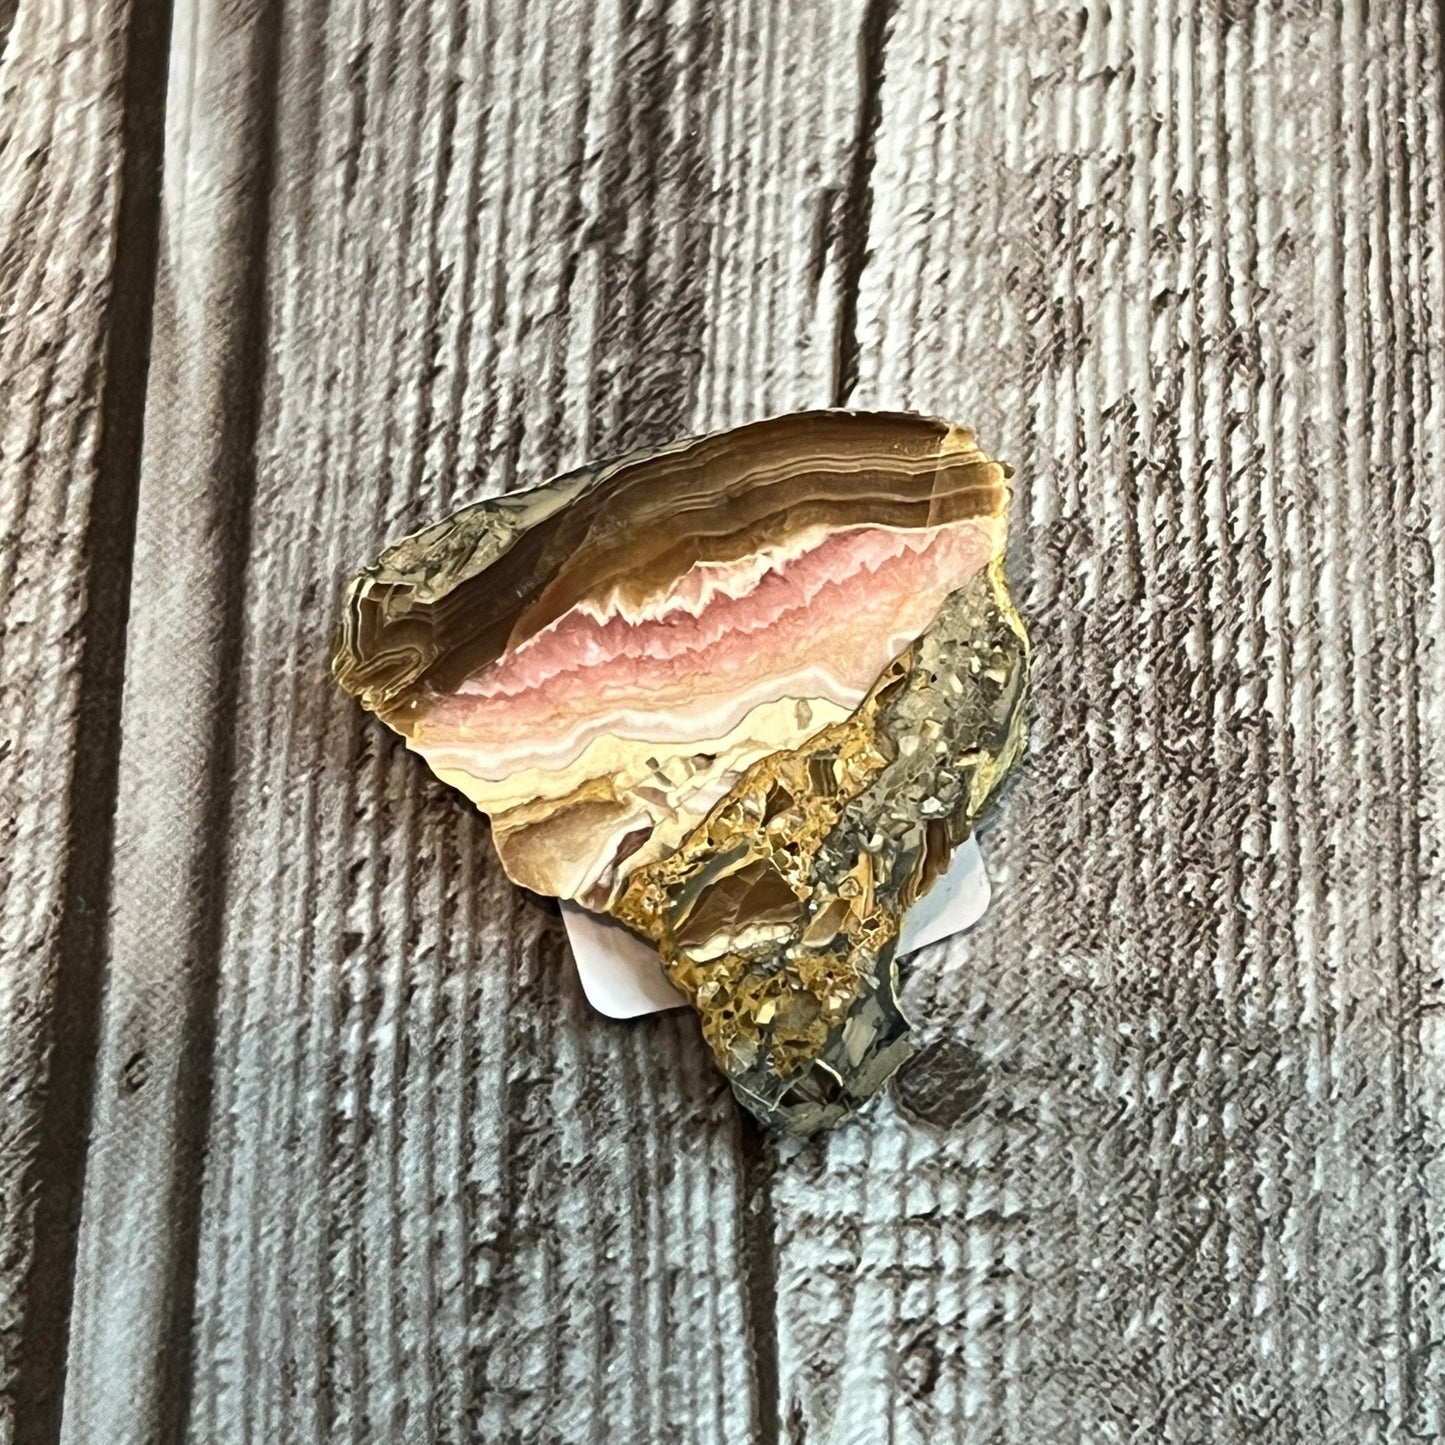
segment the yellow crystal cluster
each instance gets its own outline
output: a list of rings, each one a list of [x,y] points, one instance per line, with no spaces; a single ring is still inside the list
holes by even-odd
[[[693,1000],[701,1015],[704,1036],[730,1073],[754,1065],[766,1040],[771,1070],[786,1080],[817,1056],[830,1031],[842,1024],[860,991],[860,962],[896,941],[901,915],[883,905],[875,889],[870,854],[862,853],[832,896],[814,900],[811,864],[849,798],[855,797],[888,761],[873,723],[880,705],[906,679],[912,649],[892,664],[854,715],[819,734],[803,749],[771,755],[758,762],[679,850],[633,876],[611,914],[658,945],[671,981]],[[771,970],[751,967],[778,943],[796,938],[785,967]]]

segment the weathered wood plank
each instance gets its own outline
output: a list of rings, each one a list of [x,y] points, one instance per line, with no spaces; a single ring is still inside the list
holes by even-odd
[[[784,1150],[776,1182],[783,1438],[798,1441],[1377,1441],[1436,1438],[1442,1431],[1445,1057],[1441,1049],[1445,708],[1441,560],[1445,553],[1445,362],[1438,17],[1434,6],[1030,5],[903,3],[889,35],[859,323],[860,401],[959,413],[1019,468],[1016,573],[1038,647],[1037,721],[1031,758],[984,844],[1000,883],[992,915],[968,941],[921,957],[908,990],[916,1017],[978,1051],[985,1090],[978,1116],[942,1132],[886,1111],[814,1148]]]
[[[124,622],[154,241],[161,63],[154,14],[119,2],[76,8],[49,0],[25,0],[0,14],[0,1046],[0,1441],[52,1438],[58,1411],[91,1065],[98,1019],[110,810],[114,802]]]
[[[195,1],[176,15],[156,329],[130,635],[110,972],[64,1420],[68,1439],[503,1440],[745,1440],[775,1414],[768,1262],[754,1263],[737,1114],[686,1015],[620,1026],[587,1013],[555,918],[510,889],[492,858],[484,826],[330,686],[324,658],[344,574],[383,542],[453,503],[609,450],[824,399],[831,391],[843,257],[836,224],[857,125],[854,6],[670,4],[522,7],[438,3],[375,10]]]

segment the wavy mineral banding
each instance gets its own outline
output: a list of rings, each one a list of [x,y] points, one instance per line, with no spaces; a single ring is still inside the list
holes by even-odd
[[[699,947],[727,957],[779,937],[781,899],[753,897],[753,918],[721,911],[737,937],[678,930],[637,906],[643,881],[678,867],[769,759],[799,755],[867,712],[882,677],[917,653],[916,641],[956,614],[960,596],[990,599],[992,627],[1017,637],[1018,699],[1027,655],[1000,573],[1008,493],[1006,469],[980,452],[969,431],[929,417],[821,412],[776,419],[584,469],[528,490],[474,505],[391,548],[354,581],[334,664],[339,681],[406,738],[438,774],[490,814],[500,859],[517,883],[614,913],[658,943],[670,972],[711,1018],[695,974]],[[730,1027],[705,1030],[734,1081],[748,1069],[747,1102],[766,1114],[782,1107],[758,1074],[791,1079],[829,1050],[820,1018],[848,1014],[861,989],[857,978],[800,1033],[769,1054],[765,1024],[742,1041],[733,1004]],[[955,702],[980,686],[973,677],[931,681]],[[771,965],[777,988],[807,990],[781,958]],[[1017,752],[1014,699],[997,746]],[[786,886],[799,898],[816,885],[797,873]],[[973,812],[947,831],[966,837]]]
[[[992,554],[991,524],[971,521],[920,530],[857,528],[810,538],[806,549],[783,554],[739,596],[718,589],[694,611],[674,605],[677,594],[697,593],[697,566],[635,620],[581,604],[465,682],[417,723],[410,740],[440,774],[494,816],[500,848],[526,886],[605,908],[618,875],[670,850],[734,784],[743,768],[770,751],[796,746],[822,727],[851,714],[888,662],[931,623],[956,581],[974,575]],[[562,857],[536,847],[528,829],[563,821],[569,799],[595,804],[602,779],[610,803],[633,802]],[[547,818],[535,824],[538,800],[547,800]]]

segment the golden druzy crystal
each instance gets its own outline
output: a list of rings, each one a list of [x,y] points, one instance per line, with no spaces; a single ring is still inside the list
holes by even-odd
[[[697,1005],[706,1038],[741,1099],[760,1116],[804,1132],[831,1124],[878,1090],[910,1050],[897,1004],[894,953],[904,912],[937,878],[1021,752],[1029,647],[1003,578],[1008,469],[981,453],[970,431],[930,417],[826,411],[783,417],[585,468],[527,490],[479,503],[392,547],[352,582],[334,663],[337,679],[491,817],[498,855],[515,881],[607,913],[657,944],[670,979]]]

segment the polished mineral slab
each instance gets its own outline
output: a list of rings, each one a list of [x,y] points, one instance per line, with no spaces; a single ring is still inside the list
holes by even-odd
[[[524,491],[478,503],[393,546],[352,582],[333,665],[339,682],[406,739],[434,770],[490,815],[499,857],[517,883],[608,913],[657,945],[669,977],[698,1007],[705,1036],[743,1101],[761,1116],[805,1132],[836,1121],[877,1090],[908,1053],[907,1028],[897,1009],[894,954],[904,913],[941,872],[1022,750],[1028,643],[1003,579],[1008,470],[979,450],[970,431],[930,417],[826,411],[783,417],[588,467]]]

